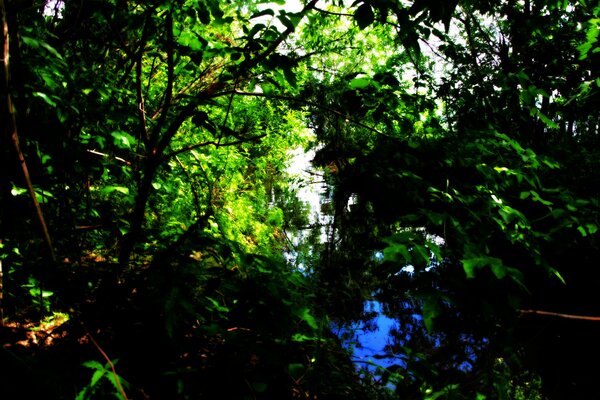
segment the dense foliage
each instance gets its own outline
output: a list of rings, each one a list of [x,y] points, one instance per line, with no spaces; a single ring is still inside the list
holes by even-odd
[[[581,0],[334,1],[88,0],[76,2],[0,0],[3,27],[2,118],[0,156],[0,255],[2,338],[0,394],[7,398],[141,398],[482,399],[593,398],[597,368],[588,367],[599,357],[600,305],[596,299],[600,186],[600,44],[600,3]],[[363,305],[374,300],[398,323],[381,358],[392,359],[392,367],[357,370],[351,354],[331,328],[372,317]],[[323,184],[318,215],[300,189],[312,183],[289,168],[299,150],[314,154],[309,173]]]

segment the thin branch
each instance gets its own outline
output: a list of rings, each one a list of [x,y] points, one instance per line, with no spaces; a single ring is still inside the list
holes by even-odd
[[[153,142],[157,142],[163,126],[166,121],[167,115],[172,101],[174,81],[174,53],[173,20],[173,16],[171,11],[169,11],[166,18],[167,50],[167,84],[163,103],[161,107],[161,114],[158,122],[155,127],[152,139]]]
[[[314,6],[314,10],[327,15],[340,16],[350,17],[354,17],[354,14],[342,13],[333,12],[315,7]]]
[[[3,286],[3,273],[2,260],[0,257],[0,327],[4,327],[4,304],[3,295],[4,291]],[[2,246],[2,239],[0,239],[0,249]]]
[[[547,311],[535,310],[521,310],[521,309],[517,311],[522,315],[528,314],[541,315],[557,317],[561,318],[579,320],[592,321],[596,321],[600,322],[600,317],[596,316],[587,316],[568,314],[552,312]]]
[[[123,388],[119,377],[116,371],[114,364],[104,351],[95,340],[88,330],[84,327],[87,335],[94,345],[98,350],[110,366],[117,385],[117,388],[125,400],[129,399],[128,398]]]
[[[188,146],[184,148],[176,150],[164,156],[163,161],[175,157],[180,154],[186,152],[193,150],[197,148],[204,147],[212,145],[216,147],[220,147],[233,146],[241,144],[259,140],[267,135],[263,134],[231,142],[224,143],[220,143],[215,141],[209,141],[196,144]]]
[[[132,163],[120,157],[116,156],[112,156],[105,153],[102,153],[95,150],[87,149],[86,151],[89,153],[107,158],[110,158],[118,161],[123,163],[127,165],[131,165]]]
[[[142,62],[141,58],[137,61],[136,72],[136,85],[138,105],[138,116],[140,121],[141,133],[141,137],[144,142],[147,143],[149,138],[148,133],[146,118],[145,101],[143,96],[141,83],[142,71]]]
[[[16,118],[10,93],[9,42],[7,15],[4,0],[0,0],[0,11],[2,23],[3,71],[2,88],[1,92],[5,93],[6,110],[2,110],[8,117],[8,123],[9,135],[13,145],[13,149],[18,158],[24,179],[36,213],[39,222],[42,229],[44,239],[48,248],[51,259],[55,264],[56,260],[56,255],[45,219],[40,205],[37,199],[29,173],[26,161],[21,150],[18,136]]]

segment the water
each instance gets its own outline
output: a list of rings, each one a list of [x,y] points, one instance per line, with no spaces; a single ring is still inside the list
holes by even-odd
[[[358,368],[365,368],[374,373],[379,367],[386,368],[394,366],[406,367],[403,354],[391,354],[388,347],[392,344],[390,331],[393,329],[398,330],[398,322],[395,320],[386,316],[382,312],[382,308],[380,303],[376,301],[368,301],[365,305],[365,311],[369,313],[374,313],[375,315],[372,319],[345,326],[333,325],[334,333],[342,340],[343,346],[352,351],[352,361],[356,364]]]

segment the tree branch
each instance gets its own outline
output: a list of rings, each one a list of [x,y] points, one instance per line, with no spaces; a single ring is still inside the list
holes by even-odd
[[[259,140],[266,136],[266,133],[261,135],[255,136],[231,142],[223,143],[218,142],[214,141],[210,141],[188,146],[184,148],[176,150],[164,156],[161,162],[163,162],[180,154],[186,152],[193,150],[197,148],[213,145],[216,147],[220,147],[233,146],[241,144]]]
[[[600,317],[596,316],[587,316],[568,314],[552,312],[547,311],[535,310],[525,310],[519,309],[518,312],[522,315],[530,314],[539,315],[551,316],[556,317],[567,319],[581,320],[590,321],[595,321],[600,322]]]
[[[20,147],[16,119],[11,96],[10,94],[9,39],[6,8],[4,0],[0,0],[0,10],[2,25],[2,40],[3,56],[2,54],[3,68],[2,91],[5,95],[6,110],[1,111],[8,116],[8,126],[10,138],[14,151],[18,158],[21,168],[23,176],[39,222],[42,229],[44,239],[48,248],[51,259],[55,264],[56,260],[56,256],[47,225],[40,205],[37,199],[29,173],[26,161]]]
[[[158,122],[155,128],[151,139],[152,145],[155,145],[158,140],[161,131],[166,121],[169,110],[172,100],[174,80],[174,59],[173,16],[171,11],[169,11],[166,18],[167,50],[167,86],[165,90],[165,95],[163,103],[161,107],[161,114]],[[156,149],[152,149],[153,152]]]
[[[314,10],[319,12],[323,14],[337,16],[354,17],[354,14],[342,13],[333,12],[315,7],[314,6]]]

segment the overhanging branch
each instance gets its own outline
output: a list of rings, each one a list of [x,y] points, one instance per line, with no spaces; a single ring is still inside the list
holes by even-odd
[[[582,320],[589,321],[593,321],[600,322],[600,317],[596,316],[590,316],[578,315],[568,314],[553,312],[538,310],[523,310],[518,310],[521,315],[531,314],[536,315],[540,315],[549,316],[567,319]]]
[[[214,141],[209,141],[196,144],[185,147],[174,151],[164,156],[162,162],[172,158],[182,153],[190,151],[195,149],[212,145],[216,147],[220,147],[233,146],[241,144],[260,140],[266,136],[266,134],[261,134],[263,135],[259,135],[231,142],[222,143]]]

